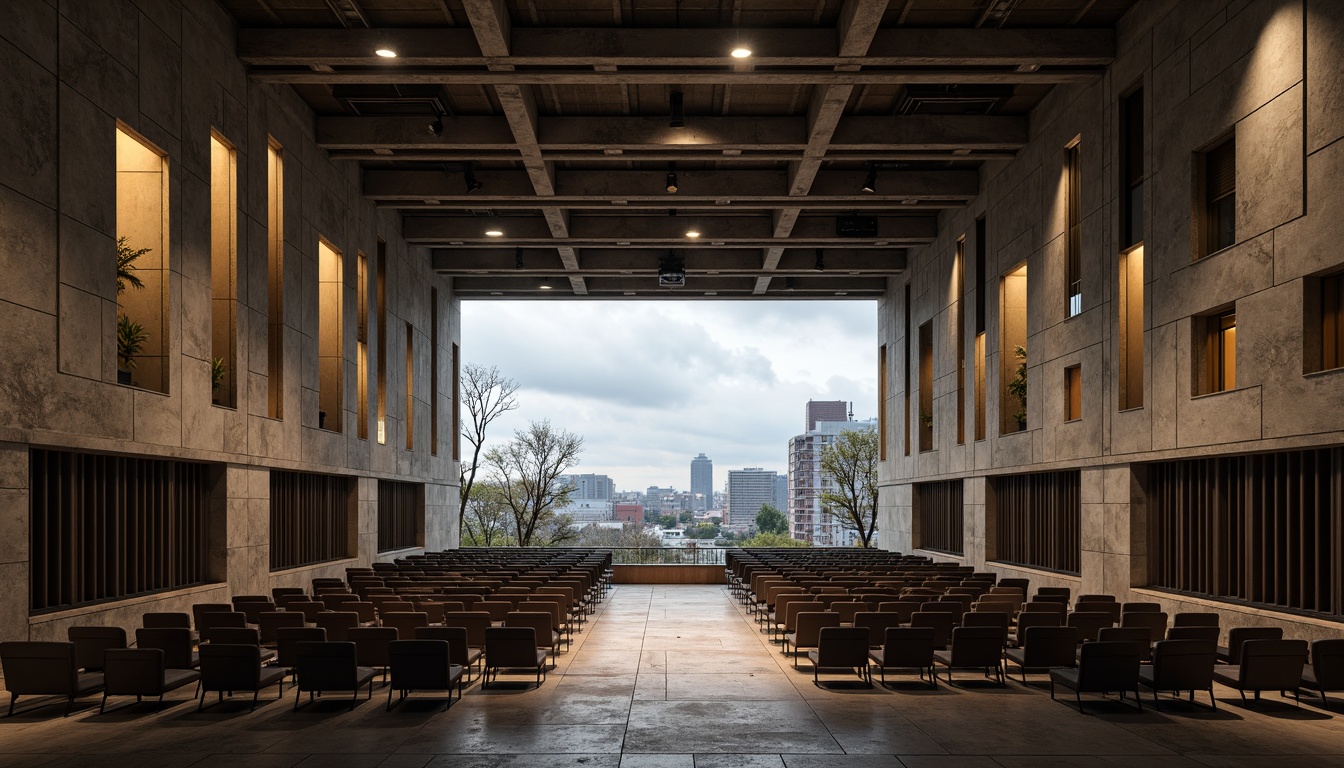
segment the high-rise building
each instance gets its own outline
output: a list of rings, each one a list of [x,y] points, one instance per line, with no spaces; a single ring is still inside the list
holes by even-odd
[[[783,474],[777,474],[775,480],[774,501],[772,505],[787,516],[789,507],[788,506],[789,499],[788,488],[788,476]]]
[[[728,499],[724,523],[728,525],[748,525],[754,522],[763,505],[776,505],[776,484],[777,472],[760,468],[746,468],[741,470],[729,470],[726,487]]]
[[[827,421],[845,421],[850,418],[848,402],[842,400],[830,401],[815,401],[809,400],[806,406],[806,431],[811,431],[815,429],[818,422]]]
[[[569,474],[560,476],[560,482],[569,484],[575,489],[571,494],[571,500],[595,500],[610,501],[614,500],[615,494],[614,481],[604,474],[586,473],[588,474]]]
[[[791,521],[791,537],[819,546],[851,546],[857,538],[857,532],[844,526],[840,519],[822,513],[821,497],[823,492],[834,488],[834,484],[821,470],[822,449],[834,442],[841,432],[848,430],[876,430],[877,420],[861,421],[819,421],[812,430],[789,439],[788,497],[786,505],[782,508]]]
[[[690,490],[694,497],[694,511],[702,511],[709,509],[713,502],[713,462],[702,452],[696,457],[692,459],[690,467]]]

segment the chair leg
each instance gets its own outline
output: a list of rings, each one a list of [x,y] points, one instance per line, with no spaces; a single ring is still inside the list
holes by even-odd
[[[107,695],[105,691],[102,697],[99,710],[100,715],[104,714],[107,699]]]
[[[1212,684],[1208,690],[1210,698],[1211,705],[1212,709],[1216,711],[1217,707],[1213,689]],[[1193,696],[1193,690],[1192,692],[1192,698]]]
[[[67,702],[65,710],[63,717],[68,717],[69,713],[74,701],[74,696],[72,695],[67,697]]]
[[[10,705],[8,711],[7,717],[12,717],[14,711],[15,705],[19,697],[15,694],[11,694],[11,698]]]
[[[297,688],[295,685],[296,692],[295,703],[294,701],[293,711],[297,712],[299,708],[299,704],[301,692]]]
[[[1085,714],[1085,712],[1081,698],[1080,690],[1075,690],[1076,701],[1079,708],[1080,714]]]
[[[1136,686],[1134,690],[1135,694],[1135,702],[1138,709],[1141,713],[1143,710],[1140,693],[1136,683]]]
[[[253,698],[249,712],[254,711],[258,701],[259,689],[253,690]]]

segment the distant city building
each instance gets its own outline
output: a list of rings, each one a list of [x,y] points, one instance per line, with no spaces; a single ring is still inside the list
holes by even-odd
[[[819,421],[807,432],[789,439],[788,501],[784,508],[791,521],[791,537],[819,546],[852,546],[857,539],[857,532],[846,528],[838,519],[822,512],[821,496],[824,491],[835,490],[834,482],[823,475],[821,468],[822,449],[833,443],[842,431],[874,430],[878,427],[875,418],[862,422],[849,420]]]
[[[746,525],[754,523],[762,505],[776,505],[777,472],[760,468],[747,468],[740,470],[729,470],[726,485],[727,503],[725,524],[734,525]]]
[[[640,526],[644,525],[644,515],[645,509],[641,504],[619,503],[614,506],[613,515],[615,520],[623,523],[630,522]]]
[[[644,506],[646,514],[667,514],[675,509],[675,502],[676,490],[671,487],[662,488],[655,486],[651,486],[646,489],[644,496]]]
[[[818,423],[823,421],[844,422],[851,418],[847,401],[840,400],[834,401],[810,401],[806,404],[806,431],[813,431]]]
[[[702,452],[696,457],[692,459],[690,466],[690,490],[695,498],[693,507],[694,511],[705,511],[713,506],[714,487],[713,480],[713,462]]]
[[[613,501],[616,495],[614,483],[607,475],[587,473],[589,474],[569,474],[560,476],[560,481],[569,485],[575,489],[570,497],[576,500],[596,500]]]
[[[555,509],[557,514],[569,514],[575,523],[603,522],[612,520],[613,510],[612,502],[607,500],[587,499],[571,499],[569,505]]]

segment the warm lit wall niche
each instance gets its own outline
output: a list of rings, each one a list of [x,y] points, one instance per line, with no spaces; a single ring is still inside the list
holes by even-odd
[[[369,288],[367,255],[362,251],[358,251],[356,258],[356,328],[357,410],[357,438],[368,439],[368,331],[369,317],[368,296]]]
[[[1018,391],[1015,382],[1026,383],[1025,354],[1027,339],[1027,265],[1023,263],[1002,277],[1000,292],[1001,314],[1000,375],[1000,434],[1009,434],[1027,429],[1025,388]],[[1021,357],[1016,350],[1020,348],[1024,351]]]
[[[933,449],[933,382],[934,378],[933,363],[933,330],[931,321],[919,326],[919,382],[918,402],[919,416],[919,451],[928,451]]]
[[[211,355],[212,371],[212,399],[215,404],[230,407],[236,407],[237,378],[236,374],[237,294],[237,228],[236,149],[222,137],[212,131],[211,142],[211,253],[212,333]]]
[[[277,419],[283,418],[284,322],[284,204],[283,153],[279,145],[272,140],[268,145],[267,166],[267,252],[268,302],[267,306],[268,344],[267,384],[268,388],[268,416]]]
[[[168,297],[169,293],[168,169],[166,155],[123,124],[118,123],[116,134],[117,153],[116,216],[118,247],[118,356],[119,382],[167,393],[169,381]],[[129,259],[129,273],[123,279],[120,264],[137,251],[139,255]]]
[[[1119,265],[1118,329],[1119,333],[1118,365],[1119,375],[1119,410],[1143,407],[1144,400],[1144,246],[1140,244],[1120,254]]]
[[[325,240],[318,240],[319,271],[318,298],[319,407],[319,427],[338,432],[342,430],[344,361],[343,352],[343,258],[341,252]]]

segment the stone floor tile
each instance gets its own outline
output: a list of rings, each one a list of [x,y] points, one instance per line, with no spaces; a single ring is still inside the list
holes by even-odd
[[[695,758],[695,768],[784,768],[782,756],[778,755],[754,754],[708,754],[696,753]]]
[[[693,754],[625,754],[622,758],[619,768],[695,768],[694,758]]]
[[[706,705],[699,702],[657,702],[636,700],[632,707],[630,725],[626,735],[625,750],[629,752],[683,752],[688,734],[693,734],[696,749],[707,752],[751,753],[840,753],[841,749],[812,711],[802,701],[727,701]]]
[[[900,760],[891,754],[875,755],[796,755],[784,754],[783,758],[786,768],[904,768]]]

